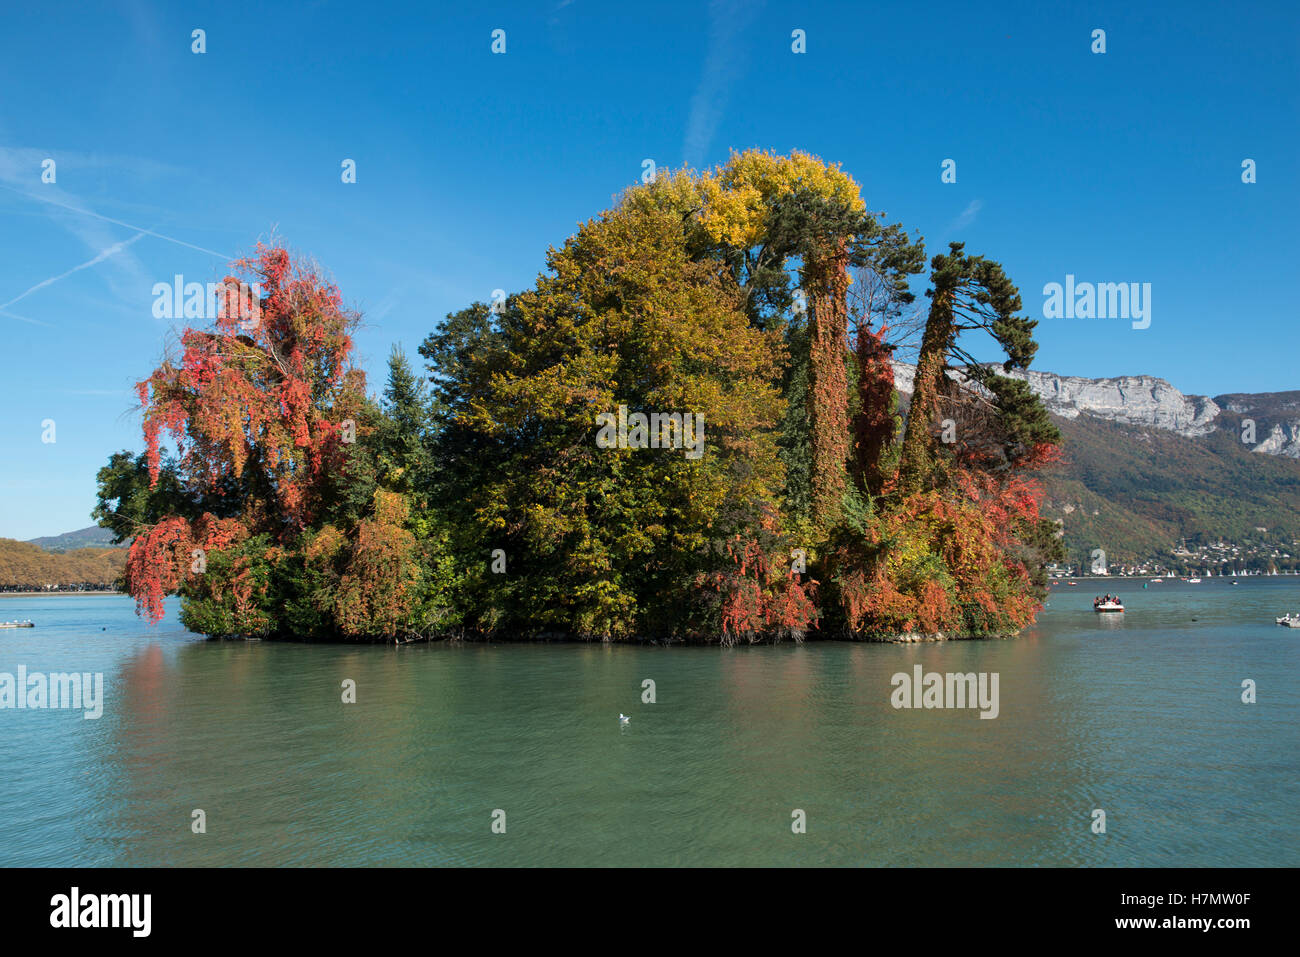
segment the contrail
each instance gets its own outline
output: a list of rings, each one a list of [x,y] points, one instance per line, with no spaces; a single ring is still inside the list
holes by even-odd
[[[0,313],[17,320],[32,324],[44,326],[51,328],[56,328],[53,324],[39,320],[33,319],[16,314],[2,308],[0,308]]]
[[[113,224],[125,227],[152,237],[158,238],[192,249],[212,255],[227,261],[234,258],[225,254],[158,233],[148,229],[105,216],[95,212],[69,205],[48,197],[44,197],[17,189],[4,183],[0,183],[0,187],[8,189],[25,197],[61,207],[70,211],[93,217]]]
[[[34,292],[52,284],[76,272],[99,263],[144,237],[145,232],[140,232],[127,240],[116,243],[102,251],[93,258],[58,275],[43,280],[7,302],[0,304],[0,310],[3,310]]]

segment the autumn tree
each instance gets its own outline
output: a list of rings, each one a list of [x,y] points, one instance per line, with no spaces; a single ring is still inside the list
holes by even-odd
[[[637,187],[615,208],[588,222],[548,259],[548,272],[496,311],[478,305],[454,316],[422,346],[434,381],[436,451],[464,519],[452,534],[472,576],[466,595],[472,618],[482,627],[616,637],[703,627],[698,585],[719,560],[714,544],[744,530],[764,510],[776,511],[782,474],[773,431],[782,406],[774,384],[782,351],[779,335],[756,328],[746,319],[741,288],[715,258],[693,259],[688,252],[689,222]],[[648,448],[599,447],[597,414],[615,414],[622,407],[629,414],[661,413],[703,417],[692,446]]]
[[[254,255],[235,262],[236,273],[223,284],[226,298],[211,328],[186,328],[180,336],[180,354],[169,358],[137,387],[143,410],[145,457],[152,491],[166,480],[179,507],[168,516],[146,505],[136,512],[154,523],[137,527],[127,564],[127,584],[143,610],[156,620],[161,616],[161,596],[208,572],[210,551],[263,536],[276,546],[286,544],[306,529],[316,514],[331,505],[332,479],[344,462],[344,445],[355,438],[355,417],[364,402],[364,375],[351,365],[352,331],[359,317],[343,306],[340,293],[311,264],[293,261],[285,249],[259,246]],[[133,507],[140,495],[120,460],[112,465],[100,497]],[[257,283],[265,294],[250,307],[239,292]],[[215,496],[230,502],[220,509],[194,514],[200,505]],[[163,438],[174,443],[174,461],[164,476]]]
[[[789,358],[783,379],[790,405],[782,444],[791,482],[787,482],[787,498],[806,512],[820,535],[836,522],[845,488],[850,445],[846,294],[851,266],[872,264],[904,296],[909,275],[921,269],[922,251],[897,224],[883,225],[881,214],[868,211],[856,182],[839,167],[797,150],[787,157],[757,149],[734,153],[726,164],[700,176],[684,172],[659,179],[646,198],[676,211],[688,224],[688,250],[694,258],[715,257],[725,265],[741,290],[743,306],[755,327],[785,331]]]
[[[877,484],[883,494],[851,516],[835,536],[831,560],[835,570],[831,583],[842,626],[854,634],[914,631],[966,634],[1008,633],[1031,622],[1041,603],[1035,580],[1045,528],[1038,514],[1039,492],[1021,474],[1052,459],[1058,434],[1040,401],[1024,383],[976,362],[962,333],[985,331],[1008,355],[1002,370],[1026,369],[1037,346],[1031,337],[1035,322],[1015,315],[1021,306],[1018,292],[997,263],[965,254],[961,243],[933,259],[931,302],[921,342],[912,399],[896,477],[883,467],[873,479],[863,465],[864,481]],[[886,370],[880,339],[858,342],[864,370],[872,370],[877,393],[884,394]]]
[[[222,312],[210,326],[183,330],[179,349],[140,385],[146,452],[118,453],[101,472],[97,519],[132,544],[123,578],[145,614],[159,618],[165,593],[183,595],[182,622],[202,633],[390,638],[455,633],[621,638],[652,635],[752,640],[822,631],[862,636],[911,630],[986,633],[1023,627],[1038,609],[1037,564],[1057,543],[1039,516],[1030,472],[1055,456],[1056,430],[1022,375],[1036,348],[1016,290],[997,265],[954,244],[934,261],[911,410],[901,444],[892,358],[924,247],[868,208],[851,176],[813,156],[752,150],[704,173],[676,172],[632,188],[547,256],[547,267],[531,287],[490,306],[477,302],[451,314],[421,345],[427,384],[394,347],[383,393],[370,397],[350,355],[357,317],[316,268],[272,247],[236,264]],[[999,369],[975,361],[968,334],[986,332],[1008,356]],[[244,310],[242,293],[255,283],[265,294]]]
[[[850,339],[853,347],[856,394],[852,419],[852,446],[849,469],[855,492],[878,497],[896,469],[897,441],[901,419],[893,363],[894,354],[899,345],[898,334],[915,296],[901,280],[918,265],[921,247],[918,243],[907,250],[911,258],[907,268],[890,270],[875,262],[864,263],[855,270],[849,297]]]

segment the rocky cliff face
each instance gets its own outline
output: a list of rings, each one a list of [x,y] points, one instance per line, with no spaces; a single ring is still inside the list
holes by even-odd
[[[1234,418],[1231,426],[1240,434],[1245,433],[1247,420],[1255,423],[1255,436],[1254,451],[1300,459],[1300,391],[1251,394],[1230,394],[1218,396],[1214,400],[1228,413],[1221,419]]]
[[[1165,380],[1150,376],[1132,376],[1092,379],[1032,371],[1013,374],[1026,380],[1054,414],[1070,419],[1085,414],[1126,424],[1158,428],[1192,438],[1219,429],[1230,430],[1240,438],[1251,434],[1243,428],[1243,421],[1250,418],[1255,424],[1252,451],[1300,459],[1300,392],[1225,395],[1214,398],[1184,394]],[[911,365],[894,362],[896,388],[902,393],[911,394],[914,369]]]
[[[1300,459],[1300,418],[1285,425],[1274,423],[1270,429],[1268,436],[1254,447],[1254,451]]]
[[[1165,380],[1148,376],[1090,379],[1030,371],[1024,376],[1053,412],[1064,417],[1072,417],[1085,413],[1127,424],[1150,426],[1192,437],[1210,432],[1221,409],[1213,400],[1206,397],[1185,395]]]

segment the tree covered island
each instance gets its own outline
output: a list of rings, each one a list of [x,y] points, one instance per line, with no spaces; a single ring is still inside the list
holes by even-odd
[[[395,348],[382,396],[372,397],[351,355],[358,316],[317,267],[272,244],[233,264],[228,303],[205,328],[185,328],[174,354],[138,385],[146,452],[117,452],[100,472],[97,520],[131,545],[123,582],[145,617],[161,619],[164,595],[179,593],[186,627],[208,635],[360,640],[449,637],[749,641],[810,637],[995,636],[1020,631],[1042,607],[1044,562],[1060,557],[1055,525],[1041,518],[1031,473],[1056,457],[1060,434],[1025,381],[1003,374],[1028,367],[1037,348],[1016,287],[998,264],[955,244],[929,261],[927,312],[914,307],[910,280],[927,267],[922,241],[868,209],[857,184],[838,167],[799,152],[786,156],[749,150],[708,172],[677,171],[633,187],[549,255],[533,288],[451,314],[419,347],[427,379]],[[910,409],[904,421],[895,386],[893,324],[909,308],[924,316]],[[1002,362],[975,361],[995,346]],[[250,315],[246,292],[260,290]]]

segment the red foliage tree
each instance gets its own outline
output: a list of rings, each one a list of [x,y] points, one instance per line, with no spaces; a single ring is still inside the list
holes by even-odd
[[[320,501],[324,481],[343,464],[343,444],[364,399],[364,374],[351,366],[352,330],[360,317],[343,307],[339,290],[308,263],[294,261],[284,248],[259,245],[254,255],[234,262],[235,273],[224,281],[224,298],[211,329],[184,329],[179,360],[168,359],[148,378],[138,383],[151,480],[158,481],[163,436],[175,441],[182,480],[192,490],[218,494],[236,481],[240,496],[238,528],[224,528],[225,540],[266,532],[281,540],[306,527]],[[127,584],[141,611],[154,620],[161,618],[161,597],[185,581],[193,547],[221,547],[205,527],[175,516],[136,536],[128,563]],[[245,290],[259,286],[263,295],[249,304]]]
[[[201,518],[193,522],[181,517],[170,517],[145,530],[132,541],[128,554],[124,575],[128,593],[136,598],[138,610],[155,622],[163,617],[162,598],[205,567],[207,552],[221,550],[246,538],[247,531],[242,522],[236,519],[219,519],[206,512]]]
[[[815,600],[818,583],[796,571],[775,534],[779,518],[773,513],[766,513],[760,518],[757,530],[737,532],[720,544],[731,564],[702,577],[700,583],[721,595],[721,626],[723,644],[733,644],[742,637],[752,641],[771,634],[790,634],[798,638],[816,623],[818,612]]]

